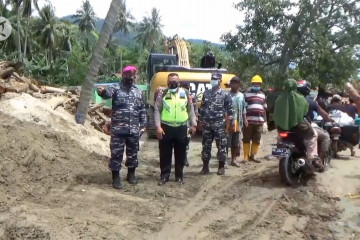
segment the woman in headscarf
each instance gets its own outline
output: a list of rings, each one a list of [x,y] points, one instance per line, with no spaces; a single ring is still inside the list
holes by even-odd
[[[275,103],[274,114],[274,120],[279,130],[289,131],[294,132],[304,139],[304,143],[306,148],[307,159],[313,162],[313,165],[321,169],[322,165],[320,160],[317,155],[317,137],[316,133],[313,129],[310,124],[305,118],[308,111],[309,105],[307,101],[304,96],[297,92],[297,84],[296,80],[292,79],[288,79],[285,83],[284,92],[280,94]]]

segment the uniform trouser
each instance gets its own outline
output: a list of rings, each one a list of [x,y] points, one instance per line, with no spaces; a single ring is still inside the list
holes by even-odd
[[[137,135],[128,135],[128,136],[112,134],[111,137],[110,144],[111,156],[109,164],[109,168],[113,171],[118,171],[121,169],[122,165],[123,156],[125,145],[126,147],[126,159],[125,166],[129,168],[136,168],[138,165],[138,160],[137,156],[139,144],[139,136]]]
[[[244,127],[243,138],[243,142],[245,143],[249,143],[252,141],[253,143],[260,144],[261,136],[263,129],[263,125],[261,124],[257,125],[253,124],[250,124],[246,127]]]
[[[226,160],[226,153],[227,141],[225,129],[225,124],[219,124],[221,125],[214,124],[212,125],[208,125],[203,128],[203,132],[202,134],[203,138],[202,143],[203,148],[202,151],[202,161],[205,163],[209,163],[209,162],[211,158],[211,153],[212,143],[215,138],[217,149],[218,147],[217,157],[220,163],[221,162],[225,162]]]
[[[159,140],[160,161],[161,175],[161,179],[169,179],[170,173],[171,173],[172,157],[173,150],[174,148],[175,164],[175,176],[181,178],[183,177],[183,172],[184,164],[186,153],[186,148],[188,140],[187,137],[187,126],[186,124],[182,126],[177,127],[173,127],[165,124],[161,124],[163,130],[164,130],[165,134],[162,139]]]

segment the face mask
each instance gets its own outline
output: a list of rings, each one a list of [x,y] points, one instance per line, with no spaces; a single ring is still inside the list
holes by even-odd
[[[127,78],[123,78],[123,81],[125,85],[129,86],[133,84],[134,80],[133,78],[125,77]]]
[[[169,89],[177,89],[178,85],[178,83],[176,82],[170,82],[168,85]]]
[[[211,80],[210,83],[212,86],[213,87],[217,87],[219,85],[219,81],[217,80]]]
[[[175,93],[176,92],[178,88],[169,88],[169,90],[171,93]]]
[[[253,86],[252,89],[255,91],[260,91],[261,87],[257,86]]]

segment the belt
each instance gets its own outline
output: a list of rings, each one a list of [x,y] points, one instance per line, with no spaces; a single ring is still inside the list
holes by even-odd
[[[161,123],[174,127],[179,127],[180,126],[187,125],[188,121],[187,121],[180,123],[174,123],[165,121],[161,121]]]

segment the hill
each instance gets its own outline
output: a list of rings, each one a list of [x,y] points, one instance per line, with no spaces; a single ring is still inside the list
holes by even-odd
[[[122,46],[127,47],[134,47],[136,44],[134,39],[137,34],[138,36],[138,32],[136,30],[137,25],[138,27],[138,23],[135,23],[135,29],[130,30],[130,32],[126,34],[122,32],[118,32],[114,35],[115,39],[115,42]],[[100,32],[101,29],[104,23],[104,19],[98,19],[96,20],[95,25],[96,31]],[[202,39],[185,39],[188,41],[193,44],[204,44],[202,43],[207,40]],[[75,20],[73,16],[69,15],[61,18],[63,20],[67,20],[71,22]],[[219,47],[224,47],[224,44],[212,43],[212,45]]]

